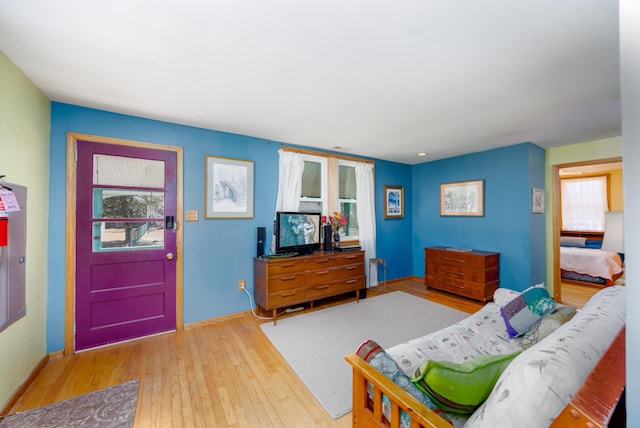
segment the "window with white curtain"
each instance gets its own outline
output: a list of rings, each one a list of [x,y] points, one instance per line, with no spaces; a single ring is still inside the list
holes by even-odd
[[[356,191],[355,162],[339,159],[303,154],[304,166],[301,181],[301,189],[299,210],[309,212],[319,212],[325,215],[330,215],[337,211],[341,212],[347,219],[347,225],[340,230],[344,240],[358,240],[358,231]],[[338,184],[332,186],[332,182]]]
[[[562,230],[571,231],[590,231],[603,232],[605,227],[605,212],[609,211],[608,204],[608,176],[592,176],[594,177],[576,178],[569,178],[561,179],[561,198],[562,220]]]

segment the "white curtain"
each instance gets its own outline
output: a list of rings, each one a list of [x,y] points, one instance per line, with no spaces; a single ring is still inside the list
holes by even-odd
[[[369,260],[376,257],[376,227],[375,214],[374,191],[373,166],[371,163],[363,163],[357,162],[355,166],[356,188],[357,218],[359,230],[359,240],[361,248],[365,251],[365,266],[368,272]],[[368,282],[367,287],[378,284],[376,268],[367,277]]]
[[[605,177],[593,177],[589,178],[569,179],[561,179],[562,230],[592,231],[604,231],[605,221],[605,214],[608,210],[607,195],[607,181]]]
[[[277,198],[275,211],[298,211],[299,207],[301,191],[302,177],[304,166],[304,162],[302,154],[279,149],[279,165]],[[271,246],[271,253],[275,255],[275,229],[273,232]]]

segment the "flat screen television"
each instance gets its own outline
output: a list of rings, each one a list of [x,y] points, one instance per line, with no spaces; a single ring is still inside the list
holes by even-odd
[[[295,252],[299,254],[310,254],[315,251],[320,249],[320,239],[321,217],[321,213],[299,212],[276,212],[275,237],[275,245],[276,253],[279,254]]]

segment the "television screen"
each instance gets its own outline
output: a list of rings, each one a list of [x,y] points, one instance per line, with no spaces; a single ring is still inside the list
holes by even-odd
[[[276,253],[296,252],[303,254],[308,254],[320,248],[320,233],[321,213],[287,212],[278,212],[276,218]]]

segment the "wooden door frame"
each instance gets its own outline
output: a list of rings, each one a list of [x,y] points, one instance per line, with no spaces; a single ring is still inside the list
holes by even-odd
[[[560,179],[559,170],[564,168],[600,164],[605,163],[618,162],[622,162],[622,157],[616,157],[612,158],[597,159],[552,165],[552,204],[553,208],[552,212],[553,230],[553,267],[554,289],[554,299],[558,302],[562,302],[561,297],[560,246],[561,220],[561,212]]]
[[[77,145],[78,140],[109,144],[175,152],[176,156],[176,221],[177,225],[176,236],[176,252],[178,256],[176,260],[176,330],[183,330],[183,261],[181,256],[183,252],[183,148],[181,147],[143,142],[71,132],[67,132],[66,173],[66,227],[65,242],[66,246],[65,255],[66,264],[65,275],[65,316],[64,355],[71,355],[75,353],[75,329],[76,243],[75,239],[76,221]]]

